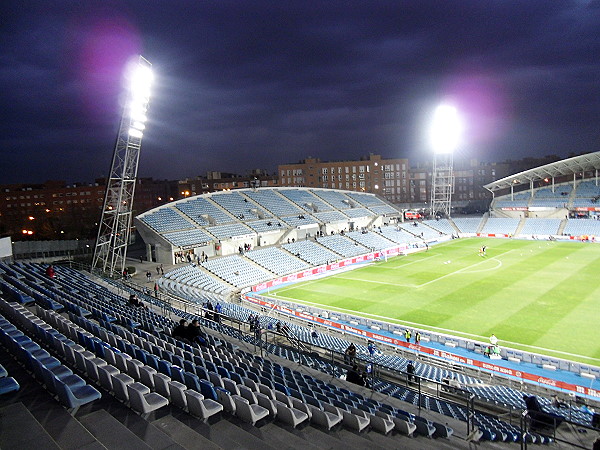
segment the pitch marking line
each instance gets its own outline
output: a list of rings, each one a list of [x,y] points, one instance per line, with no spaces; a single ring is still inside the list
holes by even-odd
[[[501,261],[494,257],[489,259],[490,261],[494,261],[496,262],[496,266],[494,267],[483,269],[478,270],[474,270],[466,272],[464,273],[471,273],[469,274],[476,273],[480,273],[485,272],[494,271],[498,269],[503,265],[502,261]]]
[[[419,285],[415,284],[408,284],[387,282],[374,280],[370,280],[353,277],[346,277],[339,275],[332,275],[337,278],[355,281],[360,281],[366,283],[370,283],[394,286],[414,288],[421,288],[435,282],[450,276],[462,273],[478,273],[492,271],[499,269],[503,265],[501,261],[495,257],[493,258],[489,258],[469,266],[464,267],[455,271],[442,276]],[[495,261],[496,263],[495,267],[477,270],[470,270],[489,261]],[[429,257],[418,261],[411,262],[393,269],[393,270],[397,270],[414,263],[423,261],[426,259],[432,258],[439,255],[433,255]],[[509,250],[502,254],[503,256],[515,250]]]
[[[427,260],[441,255],[437,253],[427,257],[409,262],[404,264],[399,264],[397,267],[393,267],[390,269],[395,270],[399,270],[403,269],[403,268],[413,264],[420,263]]]
[[[384,322],[402,326],[411,326],[417,328],[422,328],[426,330],[433,330],[441,332],[445,334],[461,337],[468,336],[482,342],[486,342],[489,337],[439,327],[401,320],[396,320],[396,322],[387,322],[392,318],[364,312],[359,312],[354,310],[302,300],[290,297],[280,296],[276,297],[280,300],[286,300],[295,303],[302,304],[306,304],[343,313],[348,313],[359,316],[375,318]],[[503,343],[539,350],[546,353],[550,356],[552,354],[560,354],[595,361],[600,361],[600,358],[596,358],[562,351],[510,341],[500,341]],[[514,350],[519,348],[512,347]]]
[[[348,280],[353,281],[360,281],[366,283],[379,284],[400,287],[409,287],[413,288],[418,286],[415,285],[407,284],[404,284],[389,282],[373,280],[363,279],[355,277],[346,277],[338,275],[339,276],[335,276],[336,278]]]
[[[468,271],[473,268],[485,263],[489,261],[489,258],[478,263],[473,264],[462,268],[437,278],[416,286],[418,288],[420,288],[451,276],[459,274]],[[514,248],[503,253],[502,252],[502,256],[503,256],[514,251]],[[496,258],[491,258],[500,263],[500,267],[502,265],[501,261]],[[496,268],[492,269],[488,269],[482,270],[481,271],[495,270]],[[474,272],[466,272],[468,273],[472,273]],[[480,271],[475,271],[475,273],[478,272]]]

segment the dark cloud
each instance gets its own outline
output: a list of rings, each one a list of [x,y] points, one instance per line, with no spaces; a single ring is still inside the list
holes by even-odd
[[[6,11],[0,31],[0,83],[4,89],[0,102],[0,142],[4,156],[0,171],[0,183],[51,179],[90,180],[107,174],[120,116],[121,71],[130,53],[142,52],[154,65],[157,75],[140,162],[140,175],[161,178],[179,178],[215,170],[244,172],[257,167],[274,170],[278,164],[296,161],[310,155],[329,160],[352,159],[371,152],[390,157],[423,158],[428,152],[424,131],[430,111],[440,100],[451,99],[461,107],[469,128],[463,154],[489,160],[598,150],[600,35],[600,6],[598,1],[527,0],[395,1],[182,1],[176,2],[56,1],[31,1],[13,3]]]

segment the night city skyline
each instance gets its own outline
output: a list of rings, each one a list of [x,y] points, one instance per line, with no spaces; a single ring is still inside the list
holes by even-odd
[[[414,161],[431,159],[425,131],[435,105],[445,101],[455,104],[463,116],[466,129],[459,155],[491,161],[599,151],[600,85],[600,1],[476,1],[272,2],[262,1],[168,2],[94,1],[84,2],[45,2],[27,1],[6,7],[1,32],[1,139],[3,154],[0,183],[38,183],[52,178],[83,182],[107,176],[119,122],[122,73],[128,57],[142,53],[153,65],[156,77],[141,154],[139,177],[179,179],[215,171],[245,173],[253,167],[274,171],[278,164],[293,163],[310,156],[328,160],[352,160],[371,153]]]

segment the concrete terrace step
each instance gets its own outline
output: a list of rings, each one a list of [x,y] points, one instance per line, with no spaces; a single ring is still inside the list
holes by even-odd
[[[245,426],[246,430],[255,436],[280,449],[296,449],[300,448],[304,450],[317,450],[320,448],[317,443],[307,440],[304,435],[291,427],[278,422],[271,422],[259,427],[251,427]],[[305,425],[300,425],[300,429],[305,429]]]
[[[214,443],[209,439],[203,436],[181,421],[172,416],[166,416],[151,422],[153,425],[171,438],[175,442],[187,449],[190,448],[201,448],[204,450],[219,450],[223,448]]]
[[[226,415],[222,416],[220,420],[210,424],[206,424],[186,414],[177,415],[177,420],[186,425],[200,436],[209,441],[215,446],[210,448],[261,450],[280,450],[280,446],[274,443],[269,442],[254,434],[251,430],[252,426],[243,422],[235,417]],[[195,446],[185,448],[198,448],[196,444]],[[163,418],[161,420],[169,420],[171,419]]]
[[[329,431],[311,425],[305,427],[300,431],[295,429],[294,433],[298,433],[299,436],[306,441],[321,449],[338,449],[342,450],[359,449],[387,449],[394,448],[392,440],[383,436],[380,437],[385,441],[384,445],[369,438],[371,433],[363,433],[359,434],[339,427],[339,426]]]
[[[0,407],[20,404],[41,426],[57,445],[57,447],[66,450],[82,449],[89,450],[100,450],[104,448],[87,429],[50,395],[40,384],[0,347],[0,363],[17,379],[21,386],[19,391],[9,396],[3,396],[0,400]],[[35,448],[37,445],[29,446],[24,445],[28,428],[21,425],[16,428],[21,434],[21,444],[18,449]],[[7,430],[12,431],[13,427],[1,425],[0,430],[0,438],[3,438]],[[5,449],[6,447],[0,443],[0,448]],[[45,448],[40,444],[37,448]],[[28,415],[24,415],[24,420]]]
[[[112,449],[124,448],[122,449],[134,449],[149,450],[151,447],[146,444],[134,434],[107,412],[102,410],[99,410],[84,416],[78,420],[107,448]]]
[[[177,443],[167,434],[139,416],[129,413],[122,415],[116,411],[113,415],[103,409],[84,416],[79,419],[82,424],[102,443],[109,449],[144,449],[167,450],[180,450],[184,448]]]
[[[0,447],[4,450],[15,450],[41,448],[42,449],[61,449],[58,445],[43,427],[22,403],[14,403],[0,409]]]

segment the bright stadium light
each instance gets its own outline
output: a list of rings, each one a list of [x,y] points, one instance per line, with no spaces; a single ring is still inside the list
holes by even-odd
[[[148,102],[150,95],[150,91],[153,79],[153,74],[150,67],[140,65],[136,63],[130,67],[129,82],[129,90],[132,99],[139,102]]]
[[[141,139],[143,136],[143,132],[133,127],[129,129],[129,136],[130,136]]]
[[[450,105],[442,104],[437,107],[434,113],[433,119],[430,131],[430,139],[431,145],[435,153],[443,154],[448,153],[452,153],[459,145],[463,129],[462,122],[456,108]]]
[[[147,118],[145,114],[145,110],[143,110],[139,108],[132,108],[130,112],[130,117],[133,122],[144,123],[146,122]]]
[[[149,66],[136,62],[131,64],[128,70],[129,112],[129,116],[131,120],[131,126],[139,131],[138,132],[128,133],[132,136],[137,137],[141,137],[141,133],[144,129],[144,124],[147,119],[146,113],[150,97],[151,87],[153,79],[153,73]]]

